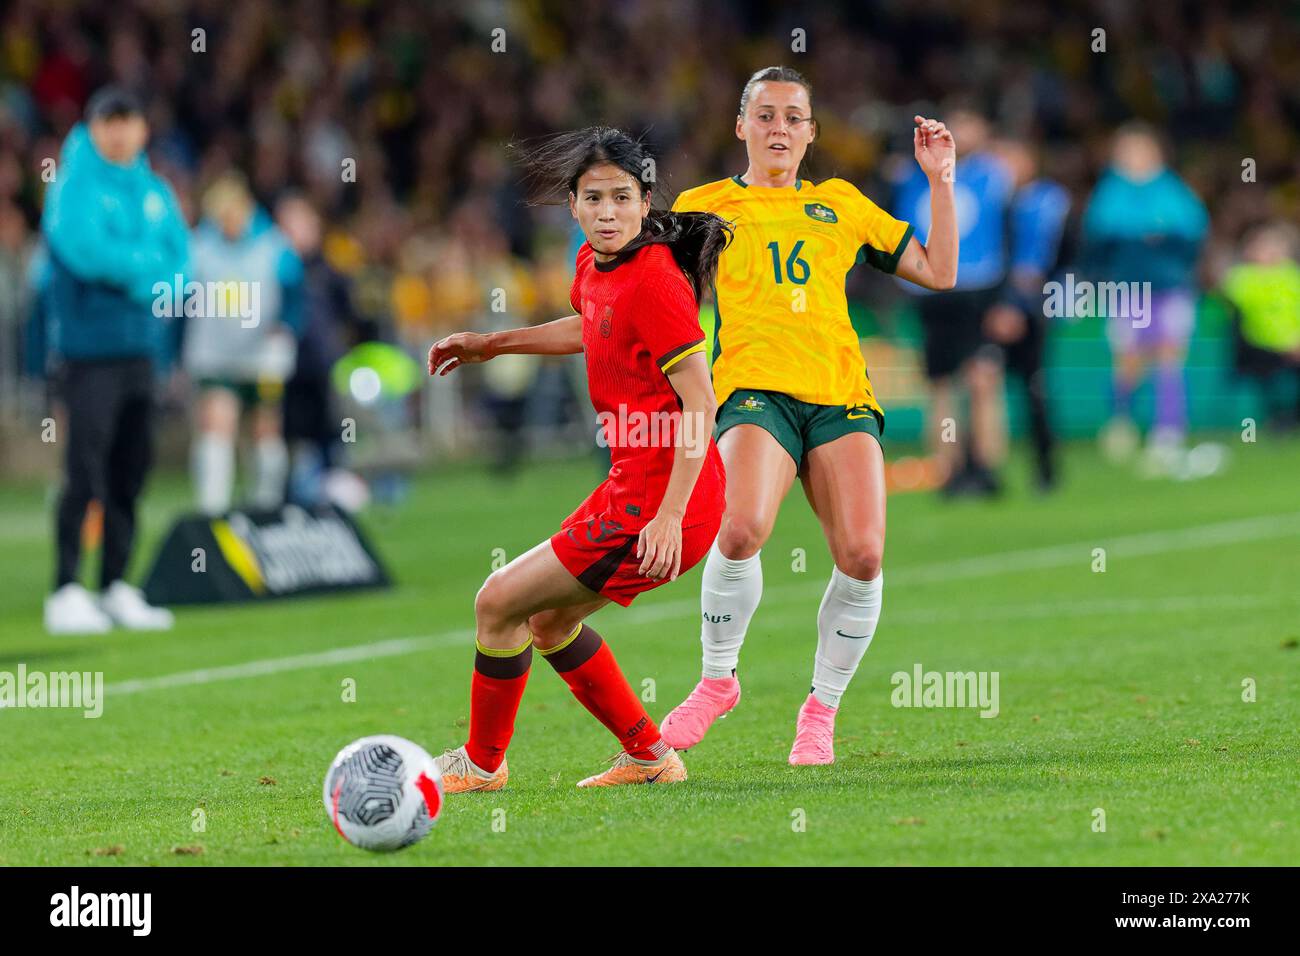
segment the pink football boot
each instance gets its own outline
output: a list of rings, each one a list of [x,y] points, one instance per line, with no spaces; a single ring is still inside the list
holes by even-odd
[[[827,707],[819,701],[810,693],[800,710],[797,721],[795,739],[789,758],[790,765],[820,765],[833,763],[835,758],[833,749],[835,709]]]
[[[737,705],[741,692],[738,680],[733,676],[725,678],[703,678],[683,702],[671,711],[660,724],[660,731],[664,742],[676,750],[687,750],[700,742],[714,721],[724,716]]]

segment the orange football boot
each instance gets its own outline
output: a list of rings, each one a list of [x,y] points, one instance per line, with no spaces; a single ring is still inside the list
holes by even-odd
[[[507,762],[503,759],[501,766],[493,773],[487,773],[472,763],[467,754],[466,747],[447,750],[435,760],[441,774],[445,794],[478,791],[486,792],[501,790],[508,782]]]
[[[577,786],[581,788],[611,786],[630,784],[655,784],[684,782],[687,778],[686,768],[675,750],[669,749],[666,755],[658,760],[650,762],[639,760],[622,751],[612,758],[613,765],[608,770],[580,781]]]

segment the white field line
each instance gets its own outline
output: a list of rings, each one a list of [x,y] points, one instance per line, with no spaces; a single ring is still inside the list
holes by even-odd
[[[910,623],[917,624],[1052,618],[1199,612],[1206,611],[1251,610],[1300,605],[1300,598],[1289,594],[1249,595],[1207,595],[1167,596],[1147,598],[1105,599],[1051,603],[1047,602],[976,607],[916,608],[890,613],[886,607],[885,618],[891,623]]]
[[[1179,550],[1300,535],[1300,511],[1173,530],[1134,534],[1071,544],[1004,552],[889,571],[887,582],[890,588],[1078,564],[1082,568],[1089,567],[1093,547],[1106,547],[1108,560],[1166,553]],[[474,634],[469,628],[429,635],[397,639],[125,681],[106,685],[105,693],[117,696],[178,687],[201,685],[415,653],[441,646],[468,645]],[[888,614],[889,621],[939,621],[977,618],[992,619],[1216,609],[1261,607],[1290,603],[1289,597],[1207,595],[1203,596],[1122,599],[1018,605],[984,608],[919,609]],[[627,623],[640,624],[698,613],[698,596],[629,609],[618,616]],[[799,596],[825,590],[821,580],[765,588],[765,596]]]
[[[338,664],[411,654],[444,645],[466,644],[474,639],[474,631],[469,628],[421,637],[401,638],[285,657],[257,660],[239,664],[186,671],[156,677],[135,679],[106,685],[105,694],[122,695],[169,688],[198,685],[263,676],[290,671],[309,669]]]
[[[1043,568],[1076,565],[1081,568],[1090,568],[1093,548],[1104,547],[1108,561],[1221,545],[1258,541],[1300,535],[1300,511],[1162,531],[1148,532],[1112,537],[1100,536],[1092,541],[987,555],[928,565],[899,571],[906,584],[932,583],[960,578],[981,577],[1008,571],[1029,571]]]
[[[886,568],[886,589],[994,576],[999,574],[1075,566],[1090,573],[1093,548],[1105,548],[1108,565],[1116,560],[1218,545],[1266,540],[1300,534],[1300,511],[1197,526],[1167,531],[1147,532],[1106,538],[1102,536],[1090,541],[1004,552],[938,562],[912,567]],[[676,617],[700,610],[697,596],[632,609],[628,617],[638,623]],[[808,580],[764,587],[764,598],[794,598],[825,592],[825,578],[813,578]]]

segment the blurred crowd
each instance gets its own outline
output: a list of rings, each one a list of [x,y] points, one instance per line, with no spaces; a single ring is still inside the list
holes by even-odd
[[[203,217],[202,198],[223,176],[240,173],[259,209],[271,212],[291,194],[322,222],[321,254],[343,280],[354,329],[421,355],[432,339],[451,330],[548,319],[566,312],[574,235],[564,210],[524,206],[505,143],[599,120],[647,135],[663,161],[659,181],[667,193],[735,173],[744,159],[732,129],[740,85],[757,66],[788,62],[812,80],[820,131],[807,175],[846,177],[887,207],[899,164],[909,165],[911,114],[939,115],[956,100],[988,117],[998,131],[1038,147],[1045,170],[1081,208],[1107,161],[1112,131],[1138,117],[1162,131],[1172,165],[1212,213],[1204,261],[1226,270],[1247,230],[1269,221],[1300,221],[1300,28],[1295,10],[1277,3],[964,2],[953,0],[796,4],[667,0],[481,3],[221,0],[11,1],[0,16],[0,354],[7,372],[24,365],[22,327],[30,307],[29,263],[38,239],[45,170],[95,89],[110,81],[134,91],[146,105],[153,167],[173,185],[191,226]],[[850,292],[858,296],[897,297],[899,291],[855,274]],[[504,292],[505,315],[492,311],[492,290]]]

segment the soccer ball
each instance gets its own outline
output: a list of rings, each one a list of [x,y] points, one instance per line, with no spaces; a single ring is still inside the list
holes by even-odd
[[[326,811],[337,832],[350,843],[371,851],[394,851],[408,846],[428,835],[441,811],[444,784],[434,759],[420,746],[401,737],[390,735],[377,735],[359,739],[340,750],[325,777],[323,796]]]

